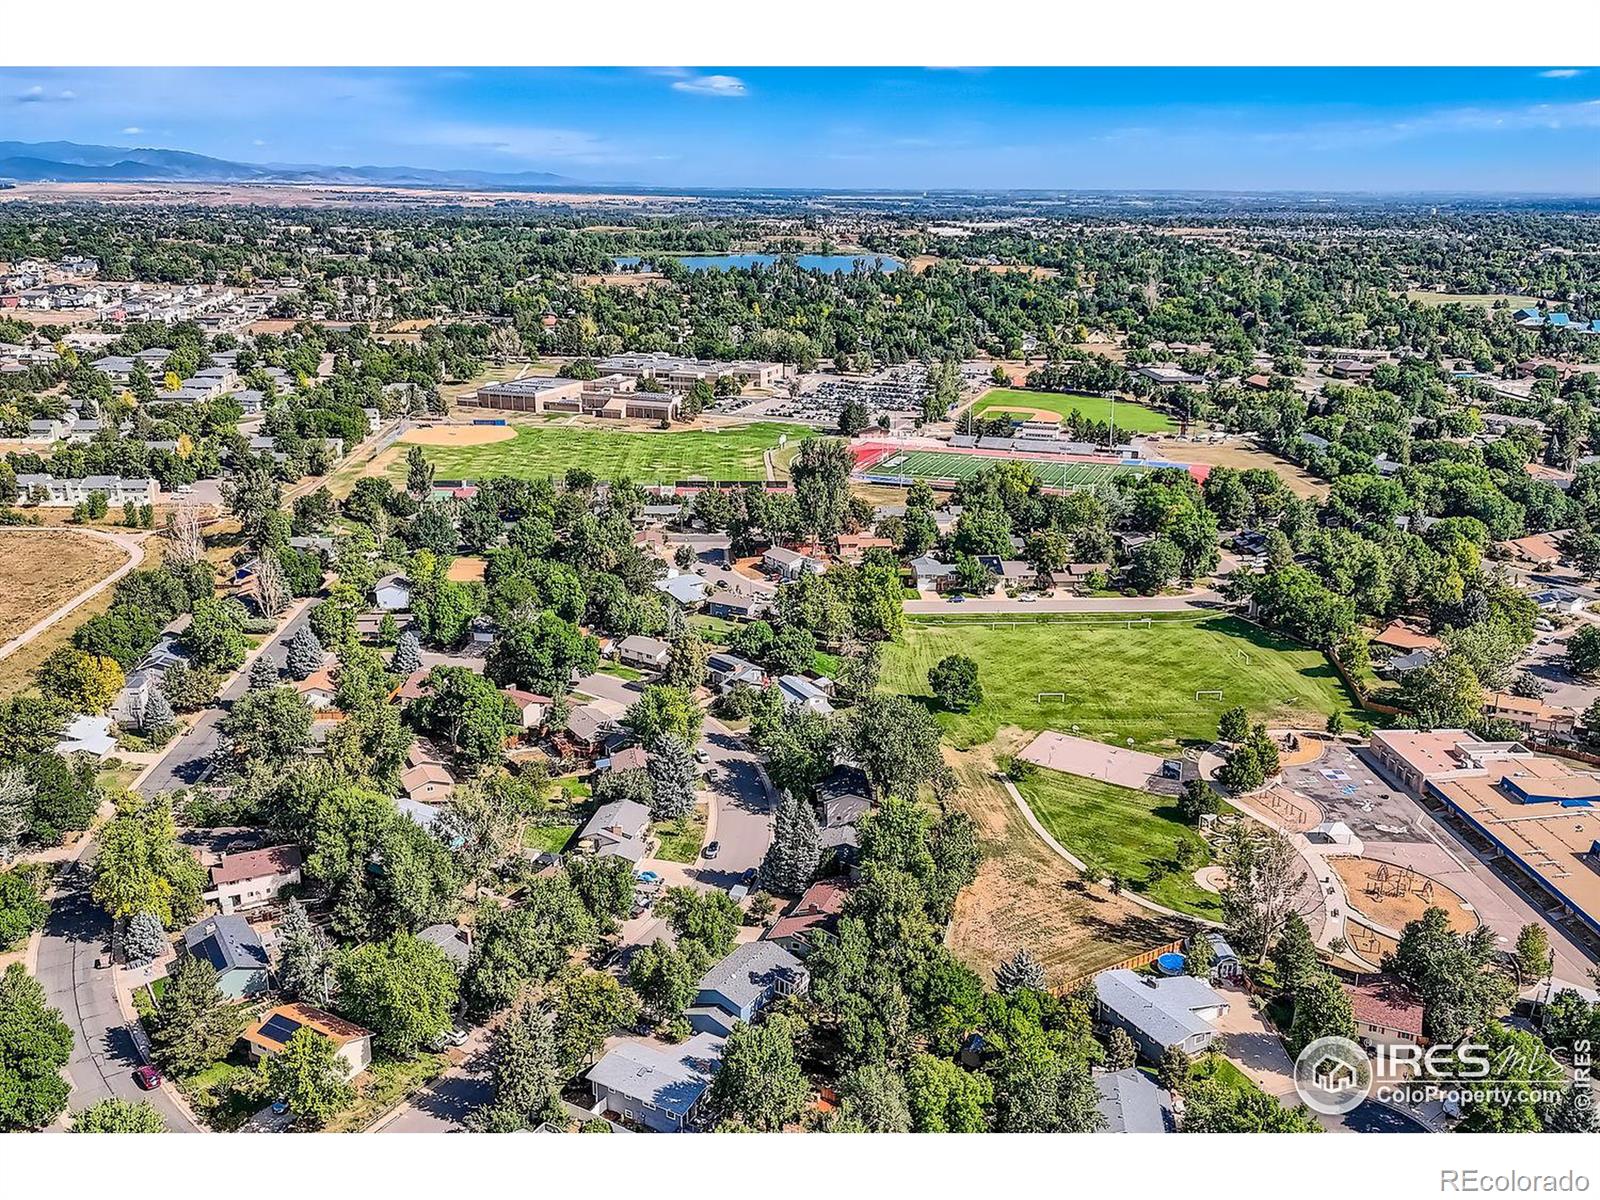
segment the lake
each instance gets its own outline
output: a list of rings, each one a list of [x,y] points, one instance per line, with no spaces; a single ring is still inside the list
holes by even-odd
[[[890,256],[836,254],[832,255],[805,254],[796,256],[795,260],[800,268],[828,273],[854,271],[858,261],[864,261],[869,267],[876,261],[880,261],[884,272],[889,273],[899,269],[904,264]],[[690,271],[746,269],[756,266],[770,266],[778,261],[778,256],[763,254],[726,254],[722,255],[673,255]],[[638,256],[617,257],[615,264],[617,269],[625,269],[637,266],[645,260]]]

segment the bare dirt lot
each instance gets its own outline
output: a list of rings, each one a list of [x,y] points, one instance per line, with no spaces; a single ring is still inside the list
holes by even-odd
[[[960,784],[955,803],[972,817],[984,856],[973,884],[959,894],[947,941],[954,954],[987,979],[998,963],[1025,946],[1044,966],[1051,985],[1058,986],[1167,942],[1185,932],[1180,922],[1169,920],[1080,880],[1075,869],[1035,836],[995,776],[996,754],[1015,751],[1027,738],[1014,729],[1001,741],[964,753],[946,748],[946,757]]]
[[[402,443],[433,446],[468,446],[483,445],[512,440],[516,437],[516,430],[510,425],[437,425],[409,430],[399,439]]]
[[[1238,469],[1264,468],[1277,474],[1291,491],[1303,497],[1325,498],[1331,489],[1328,483],[1309,474],[1299,467],[1260,448],[1243,443],[1212,444],[1167,438],[1151,438],[1148,442],[1151,454],[1180,462],[1228,467]]]
[[[128,560],[127,555],[117,545],[92,537],[65,531],[51,535],[0,528],[0,629],[19,633],[63,603],[87,589]]]

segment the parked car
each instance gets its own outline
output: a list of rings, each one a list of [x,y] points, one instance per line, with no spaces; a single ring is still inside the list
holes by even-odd
[[[136,1085],[143,1090],[150,1091],[159,1088],[163,1081],[163,1076],[159,1069],[152,1065],[146,1064],[135,1069],[132,1074]]]
[[[696,762],[703,764],[708,763],[710,759],[709,752],[703,747],[697,747],[694,752],[693,756]]]
[[[720,852],[720,842],[714,841],[707,844],[704,848],[702,853],[704,858],[708,860],[715,859]]]
[[[450,1047],[459,1047],[465,1044],[469,1035],[466,1031],[458,1027],[453,1027],[442,1032],[427,1043],[427,1049],[434,1053],[440,1053]]]

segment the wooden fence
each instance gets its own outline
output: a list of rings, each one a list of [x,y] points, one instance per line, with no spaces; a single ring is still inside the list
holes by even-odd
[[[1144,951],[1118,962],[1069,980],[1057,989],[1060,994],[1064,995],[1072,993],[1085,983],[1104,971],[1120,969],[1138,969],[1150,964],[1163,954],[1173,952],[1183,952],[1185,943],[1183,939],[1177,939],[1152,949]]]

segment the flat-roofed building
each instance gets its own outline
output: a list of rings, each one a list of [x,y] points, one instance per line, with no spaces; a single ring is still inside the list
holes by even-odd
[[[502,410],[542,413],[548,411],[578,411],[585,385],[581,380],[552,377],[531,377],[485,385],[476,391],[473,401],[480,407]],[[570,406],[563,408],[557,407],[563,400]]]

